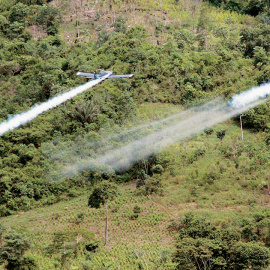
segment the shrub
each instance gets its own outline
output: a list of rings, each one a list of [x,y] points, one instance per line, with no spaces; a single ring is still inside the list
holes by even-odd
[[[163,169],[162,165],[158,164],[156,166],[155,164],[152,168],[152,172],[158,174],[162,174],[164,171],[164,167]]]
[[[92,242],[91,242],[85,245],[85,249],[89,252],[94,252],[98,249],[99,245],[100,244],[96,241]]]
[[[245,269],[249,268],[256,269],[262,269],[262,267],[267,267],[270,261],[270,253],[269,249],[264,246],[264,245],[260,243],[256,243],[252,242],[246,243],[239,242],[236,246],[237,246],[235,254],[235,261],[237,265],[236,269]]]
[[[198,158],[204,155],[206,151],[205,147],[200,147],[198,148],[197,148],[190,154],[189,155],[187,158],[188,161],[191,165],[194,161],[198,160]]]
[[[4,261],[8,263],[7,264],[6,269],[11,269],[15,270],[23,269],[24,264],[26,267],[25,269],[37,269],[34,261],[32,258],[24,257],[23,257],[25,252],[30,248],[30,241],[25,235],[17,233],[18,232],[12,231],[10,232],[4,236],[3,240],[4,244],[0,247],[0,261]]]
[[[221,131],[217,131],[216,134],[217,138],[218,138],[222,141],[225,136],[226,132],[225,130],[219,130]]]
[[[207,137],[213,133],[215,131],[211,128],[207,128],[204,130],[204,134],[205,133]]]
[[[135,205],[133,209],[133,213],[130,215],[130,219],[132,219],[133,220],[138,218],[139,214],[140,212],[141,214],[141,208],[137,205]]]
[[[145,181],[144,192],[145,195],[148,195],[153,193],[160,194],[160,195],[163,194],[163,188],[162,184],[159,179],[157,179],[153,177]]]
[[[92,263],[88,261],[81,261],[80,263],[82,267],[83,270],[90,270],[92,266]]]
[[[130,215],[130,219],[133,220],[137,219],[139,215],[137,213],[133,213]]]
[[[210,172],[206,172],[204,176],[205,182],[209,184],[213,184],[214,182],[214,180],[216,180],[220,178],[220,174],[218,172],[214,171],[208,171]]]
[[[138,214],[141,213],[141,209],[140,206],[136,205],[135,205],[133,209],[133,212]]]
[[[262,181],[258,186],[260,189],[264,189],[268,188],[268,185],[266,181]]]

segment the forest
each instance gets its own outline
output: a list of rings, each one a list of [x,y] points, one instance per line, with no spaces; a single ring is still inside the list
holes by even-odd
[[[154,121],[166,126],[162,119],[220,97],[226,100],[241,92],[268,82],[270,77],[270,0],[210,0],[206,1],[196,0],[75,0],[0,0],[0,123],[12,117],[86,82],[77,72],[90,72],[113,69],[114,74],[135,74],[132,79],[107,80],[57,107],[42,114],[30,122],[0,136],[0,269],[215,269],[270,269],[270,105],[269,100],[245,112],[241,117],[244,133],[242,137],[238,115],[148,156],[130,163],[128,167],[116,169],[102,164],[70,174],[65,171],[73,165],[95,159],[155,131]]]

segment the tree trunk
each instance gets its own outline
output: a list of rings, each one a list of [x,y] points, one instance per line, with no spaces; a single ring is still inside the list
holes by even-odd
[[[108,241],[108,211],[107,200],[105,205],[106,209],[106,218],[105,233],[105,245],[107,245]]]

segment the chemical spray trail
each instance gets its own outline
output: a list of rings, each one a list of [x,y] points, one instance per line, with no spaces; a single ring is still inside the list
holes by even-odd
[[[204,108],[193,108],[190,115],[185,119],[181,120],[177,123],[161,129],[150,134],[142,138],[133,141],[121,147],[113,149],[105,154],[95,158],[90,158],[86,159],[77,155],[77,163],[66,164],[65,168],[65,172],[69,176],[75,175],[79,172],[87,169],[91,169],[93,170],[101,166],[106,166],[115,170],[116,171],[125,169],[135,162],[140,160],[160,151],[171,144],[191,136],[205,129],[242,113],[266,101],[267,100],[261,100],[249,104],[240,108],[235,108],[231,107],[224,101],[218,100],[205,104]]]
[[[108,78],[112,73],[109,73],[104,76],[100,78],[86,83],[67,92],[53,98],[41,104],[35,106],[31,109],[28,111],[16,115],[10,119],[1,123],[0,126],[0,136],[4,134],[6,132],[10,130],[12,130],[20,126],[29,122],[35,118],[39,115],[48,110],[53,108],[70,99],[90,88],[96,85],[102,81]]]
[[[254,87],[237,95],[233,96],[233,98],[227,103],[231,106],[235,108],[240,108],[253,102],[261,98],[265,98],[268,95],[270,95],[270,82],[263,84],[262,85],[258,87]]]
[[[73,147],[69,147],[68,150],[64,150],[60,152],[56,152],[51,154],[51,159],[56,160],[65,158],[70,160],[72,156],[73,158],[79,152],[81,156],[87,156],[87,151],[88,153],[90,148],[98,144],[99,148],[103,148],[103,153],[111,149],[111,141],[117,141],[122,143],[122,144],[132,140],[137,140],[141,136],[146,136],[150,132],[156,131],[162,129],[165,125],[172,124],[178,122],[183,118],[187,118],[190,115],[196,111],[205,109],[212,103],[216,103],[218,99],[210,102],[206,104],[203,104],[199,106],[191,108],[169,116],[163,119],[158,120],[138,126],[137,127],[114,134],[108,136],[102,132],[100,133],[102,140],[98,142],[91,140],[89,141],[86,137],[84,143],[82,143],[83,138],[80,138],[80,142],[73,145]]]

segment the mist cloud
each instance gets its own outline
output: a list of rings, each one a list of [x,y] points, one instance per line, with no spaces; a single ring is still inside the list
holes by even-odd
[[[261,98],[265,98],[268,95],[270,95],[270,82],[263,84],[262,85],[258,87],[254,87],[248,90],[234,96],[233,95],[232,99],[227,103],[231,106],[235,108],[240,108],[249,104]]]

